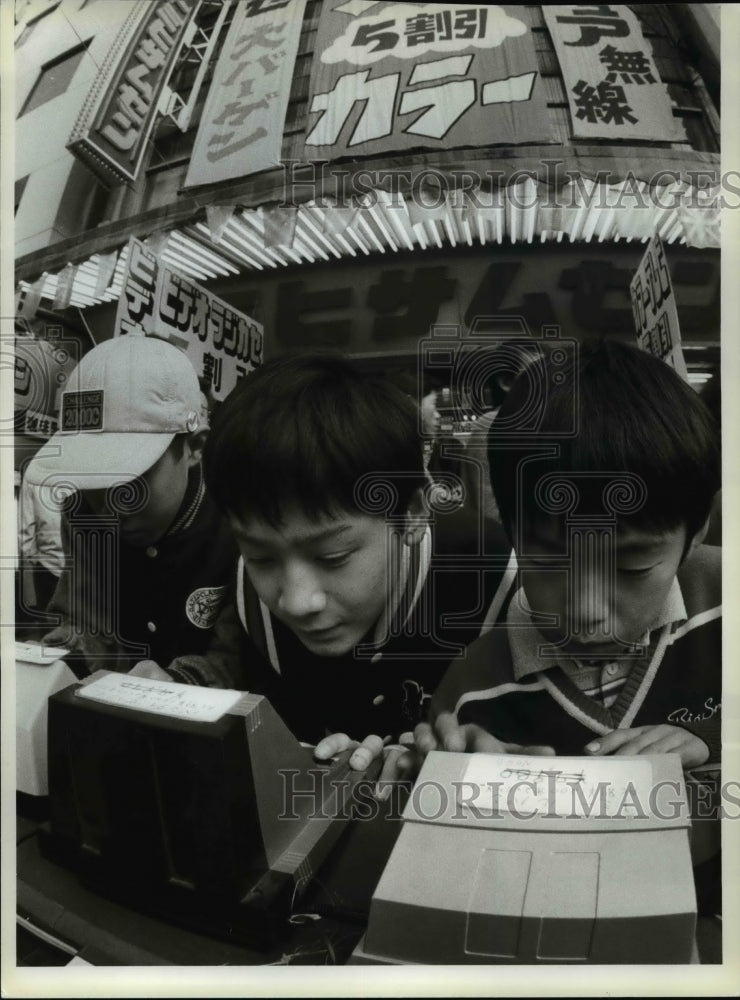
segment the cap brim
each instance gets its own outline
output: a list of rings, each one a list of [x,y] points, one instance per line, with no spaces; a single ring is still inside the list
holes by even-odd
[[[118,483],[128,482],[150,469],[164,453],[174,437],[175,433],[102,432],[98,433],[55,434],[39,451],[29,464],[24,476],[33,484],[67,484],[79,490],[106,489]]]

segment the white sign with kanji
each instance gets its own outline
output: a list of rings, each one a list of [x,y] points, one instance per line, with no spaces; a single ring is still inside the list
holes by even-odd
[[[262,361],[263,326],[232,307],[190,279],[183,276],[161,262],[151,248],[132,236],[129,244],[128,261],[114,327],[114,335],[131,334],[154,334],[171,342],[185,351],[213,400],[221,401],[230,393],[239,378],[260,365]]]
[[[643,35],[636,15],[625,5],[542,5],[542,11],[558,57],[569,102],[574,138],[597,138],[666,141],[686,141],[685,131],[679,119],[674,117],[667,87],[661,80],[654,60],[650,43]]]
[[[517,6],[453,3],[353,3],[342,0],[325,0],[321,9],[312,62],[308,106],[308,123],[304,144],[307,159],[372,155],[422,147],[433,149],[500,144],[557,142],[548,110],[546,90],[540,76],[532,31]]]
[[[641,348],[667,362],[684,378],[689,379],[682,351],[679,323],[674,293],[662,243],[657,236],[652,236],[638,269],[630,284],[630,291],[638,343]]]
[[[280,162],[282,137],[292,78],[299,42],[306,0],[241,0],[233,6],[233,20],[217,62],[190,161],[185,186],[205,184],[247,175],[277,166]]]

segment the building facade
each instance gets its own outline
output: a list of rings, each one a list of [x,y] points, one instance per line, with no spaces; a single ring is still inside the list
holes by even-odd
[[[218,394],[230,377],[280,352],[303,347],[335,347],[376,368],[417,370],[419,357],[443,342],[466,347],[487,336],[636,336],[630,286],[649,239],[658,234],[674,292],[688,374],[696,388],[720,366],[720,208],[739,200],[740,174],[720,175],[718,4],[566,6],[377,3],[360,0],[32,0],[16,6],[16,313],[30,369],[34,368],[32,341],[60,337],[80,351],[135,324],[145,271],[168,270],[170,284],[147,304],[151,322],[216,347],[199,354],[200,375]],[[52,431],[64,365],[36,408],[50,419],[30,424],[31,438]],[[231,333],[223,311],[239,316]],[[455,351],[442,371],[451,380]]]

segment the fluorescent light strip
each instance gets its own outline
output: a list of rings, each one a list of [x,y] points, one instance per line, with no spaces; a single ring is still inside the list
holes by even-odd
[[[306,222],[310,222],[310,227],[322,244],[336,257],[341,259],[342,255],[337,249],[333,241],[336,238],[335,234],[330,234],[325,232],[323,226],[324,216],[319,206],[312,203],[310,205],[302,206],[306,214]]]
[[[428,249],[429,243],[424,225],[423,224],[414,226],[410,225],[411,231],[422,250]],[[409,222],[410,224],[410,217]]]
[[[367,210],[381,233],[391,248],[394,252],[398,252],[398,245],[389,231],[379,213],[377,204],[369,206]]]
[[[199,263],[192,261],[182,248],[171,247],[165,250],[159,254],[160,261],[178,269],[192,277],[196,277],[202,280],[215,276],[215,273],[210,272]]]
[[[212,268],[203,263],[201,258],[192,253],[184,244],[180,244],[172,240],[170,245],[161,255],[161,259],[164,260],[166,256],[176,261],[181,262],[178,266],[185,266],[190,267],[193,271],[197,270],[209,277],[216,277],[218,273]]]
[[[330,260],[329,259],[325,250],[314,237],[321,241],[322,237],[306,210],[301,206],[298,211],[296,222],[296,234],[298,234],[298,227],[301,226],[300,237],[312,250],[316,254],[326,261]],[[334,247],[331,252],[336,256],[340,256]]]
[[[264,239],[263,234],[250,224],[245,212],[238,217],[233,215],[231,222],[232,228],[237,230],[241,242],[253,253],[271,267],[275,267],[283,262],[281,258],[264,246]]]
[[[612,232],[616,218],[616,210],[614,207],[610,207],[602,214],[601,223],[599,229],[598,242],[603,243],[609,234]]]
[[[259,217],[256,212],[244,210],[241,214],[241,218],[238,220],[244,230],[245,237],[250,237],[256,244],[261,243],[261,252],[269,263],[285,266],[285,262],[278,251],[272,247],[267,247],[264,243],[264,232],[259,223]]]
[[[353,257],[357,257],[357,252],[348,242],[345,238],[343,234],[335,234],[334,238],[343,246],[347,253]]]
[[[333,239],[337,241],[340,245],[344,247],[348,254],[354,257],[357,256],[356,251],[348,242],[343,234],[337,233],[333,233]],[[323,228],[326,224],[326,213],[324,209],[317,205],[312,207],[317,218],[320,220],[322,232],[323,234]],[[349,227],[347,227],[346,232]]]
[[[485,225],[486,220],[479,212],[476,219],[478,230],[479,240],[482,247],[487,241],[485,230],[486,226]]]
[[[177,232],[173,236],[194,253],[196,253],[210,266],[224,274],[238,274],[239,272],[237,268],[210,248],[210,246],[205,246],[198,240],[183,232]]]
[[[386,249],[380,242],[378,238],[370,226],[362,210],[358,214],[357,219],[359,223],[380,252],[385,253]]]
[[[407,209],[403,195],[401,204],[393,206],[391,193],[381,190],[377,192],[384,217],[389,225],[409,250],[414,250],[413,236],[409,234],[410,223]]]
[[[424,225],[428,225],[431,231],[436,244],[438,248],[442,248],[442,243],[437,225],[438,220],[431,219]]]
[[[166,251],[161,254],[159,258],[162,263],[168,264],[175,269],[183,273],[185,276],[203,281],[216,276],[200,269],[183,257],[171,251]]]
[[[524,215],[526,238],[528,243],[532,244],[539,215],[539,203],[537,185],[533,177],[529,176],[524,180],[525,194],[527,197],[527,207],[523,209]]]
[[[359,248],[365,255],[369,255],[370,251],[363,238],[357,233],[352,224],[344,231],[351,236]]]
[[[454,248],[457,244],[457,240],[454,220],[451,216],[451,211],[446,208],[445,211],[445,216],[443,221],[444,228],[447,234],[448,240]]]
[[[235,237],[228,231],[231,221],[230,219],[222,234],[219,246],[223,245],[224,249],[228,249],[239,261],[242,265],[246,261],[249,266],[258,270],[264,270],[263,265],[253,258],[247,255],[244,250],[235,245]],[[195,225],[196,230],[203,233],[206,238],[210,240],[210,232],[203,222],[197,222]],[[226,247],[227,241],[230,241],[230,246]]]
[[[516,192],[507,188],[506,193],[506,220],[508,224],[508,230],[511,244],[517,243],[519,216],[519,210],[512,197],[517,197]]]

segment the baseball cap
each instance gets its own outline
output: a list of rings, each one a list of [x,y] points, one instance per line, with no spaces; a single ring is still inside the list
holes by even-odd
[[[171,343],[145,335],[122,335],[101,343],[85,355],[71,375],[61,400],[59,429],[39,451],[28,466],[26,476],[30,483],[45,483],[51,478],[82,490],[107,488],[117,483],[127,482],[147,471],[164,453],[177,433],[195,431],[200,423],[201,398],[196,372],[186,354]]]

